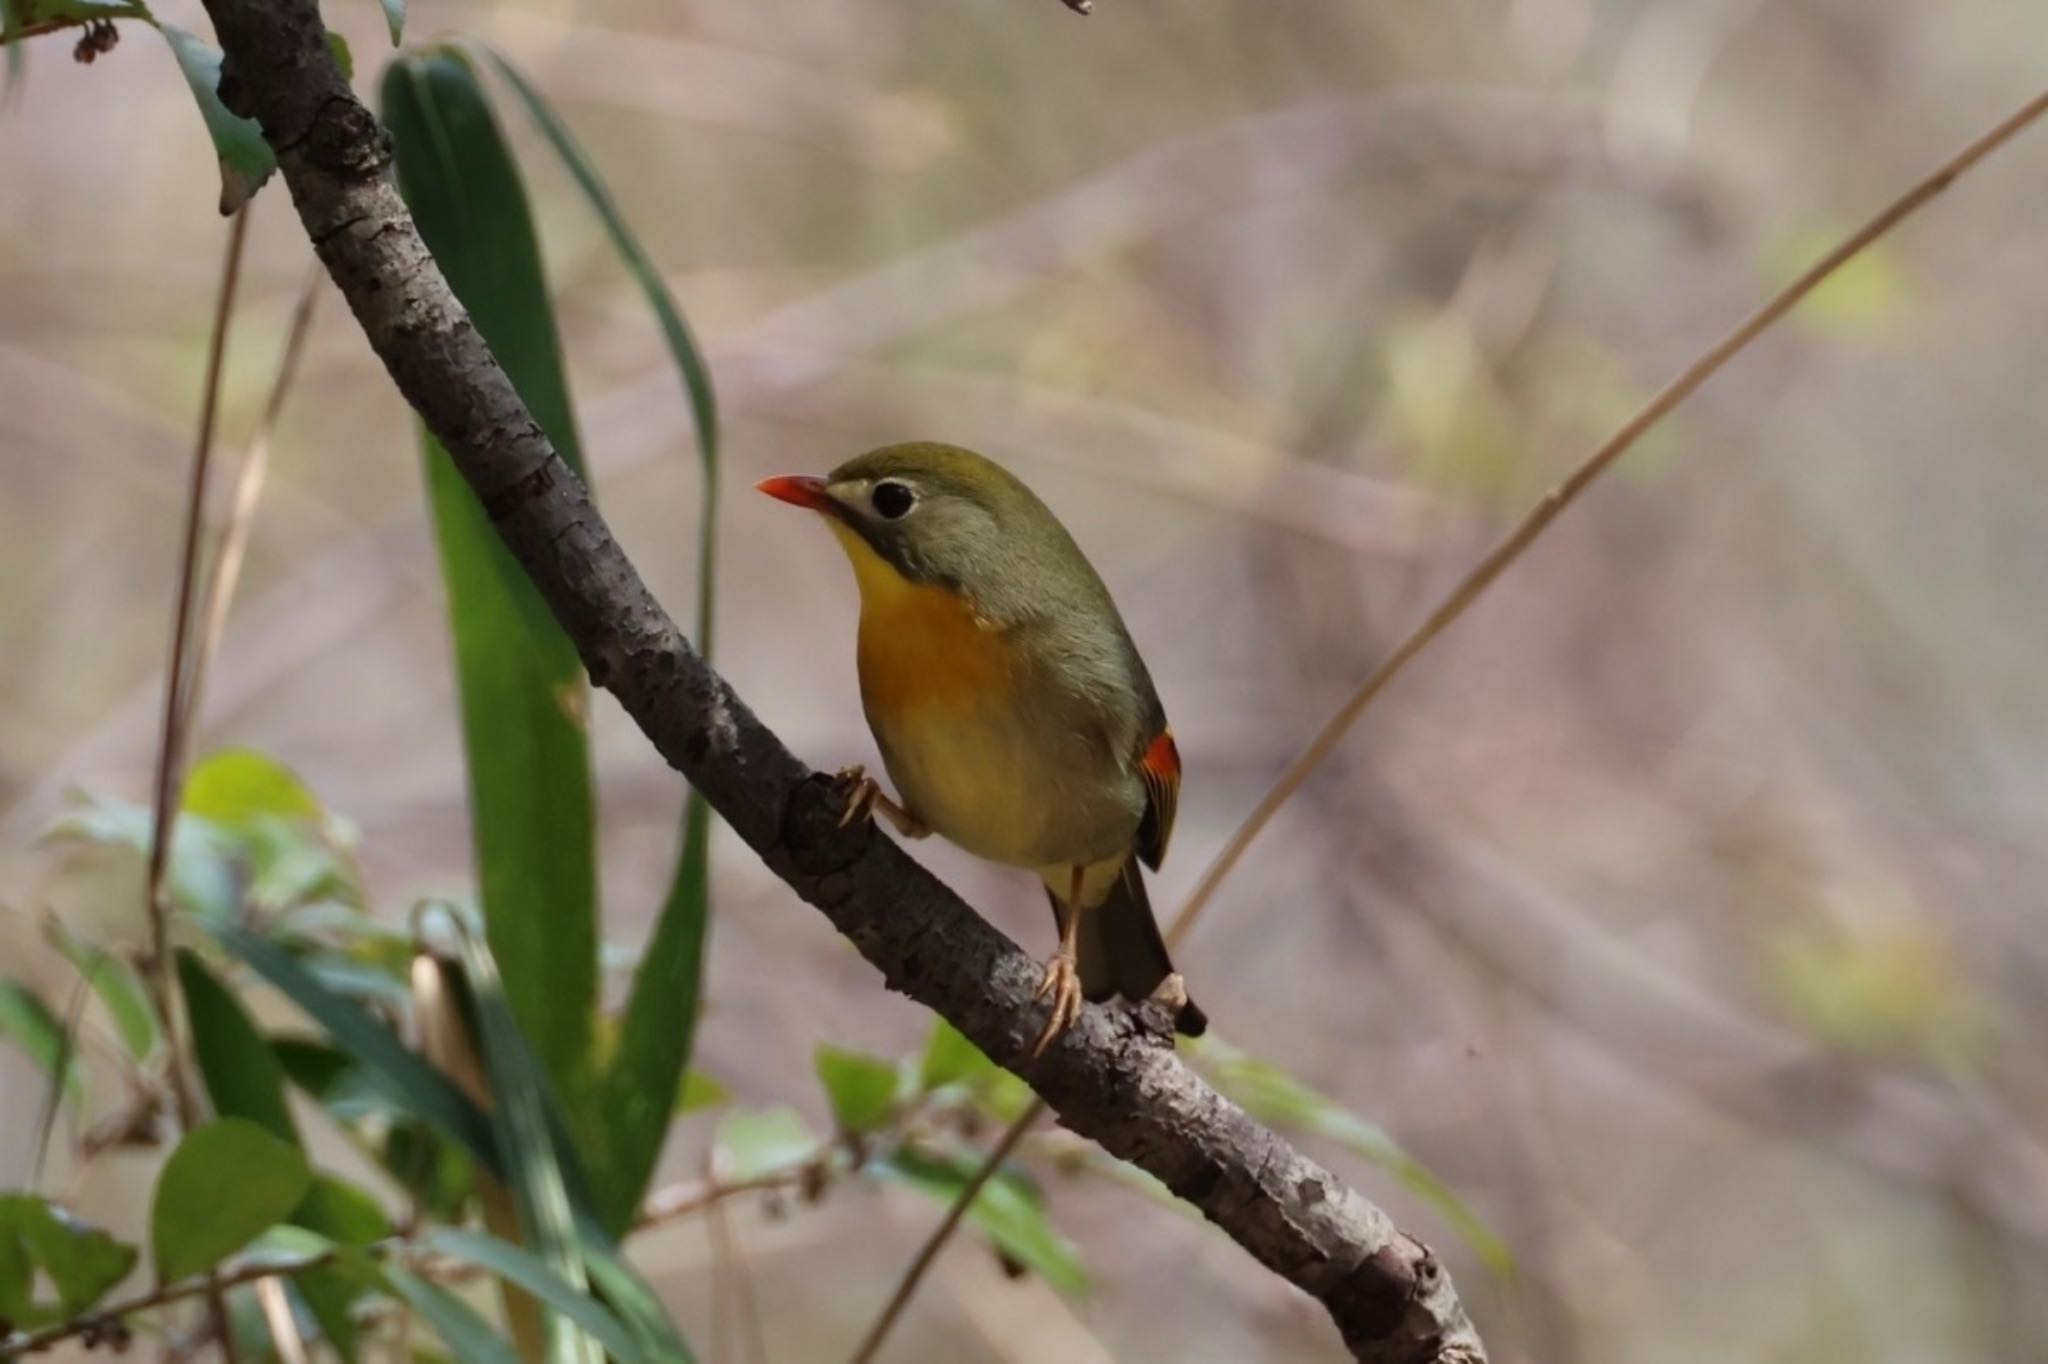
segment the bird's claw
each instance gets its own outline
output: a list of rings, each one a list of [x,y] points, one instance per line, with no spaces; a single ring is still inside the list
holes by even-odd
[[[1043,977],[1034,994],[1034,999],[1051,999],[1051,1009],[1046,1023],[1033,1046],[1031,1055],[1035,1059],[1079,1017],[1082,1001],[1082,991],[1075,963],[1071,955],[1060,951],[1047,963]]]
[[[856,764],[840,769],[833,778],[834,785],[844,792],[845,806],[838,827],[845,828],[862,819],[872,819],[878,814],[886,818],[900,836],[912,839],[922,838],[929,834],[929,828],[884,794],[878,782],[867,776],[863,765]]]
[[[867,776],[863,767],[856,764],[841,769],[834,777],[834,785],[844,793],[844,809],[837,827],[844,828],[863,818],[872,819],[875,801],[880,794],[879,784]]]

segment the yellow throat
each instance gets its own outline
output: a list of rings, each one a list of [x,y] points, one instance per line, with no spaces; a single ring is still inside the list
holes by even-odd
[[[864,704],[885,717],[907,719],[918,712],[951,711],[1001,703],[1010,693],[1015,673],[1008,644],[999,632],[977,616],[965,598],[943,586],[912,582],[874,551],[858,533],[836,520],[827,521],[851,563],[861,599],[858,661]]]

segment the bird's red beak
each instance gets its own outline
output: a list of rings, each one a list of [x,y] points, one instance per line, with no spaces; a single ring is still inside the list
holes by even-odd
[[[827,484],[823,478],[807,475],[780,475],[761,480],[756,486],[759,492],[793,505],[820,512],[831,512],[837,505],[826,492]]]

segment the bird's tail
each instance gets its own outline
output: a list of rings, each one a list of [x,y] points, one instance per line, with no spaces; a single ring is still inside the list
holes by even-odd
[[[1123,867],[1102,904],[1082,909],[1077,941],[1078,971],[1086,999],[1099,1002],[1116,995],[1133,1002],[1145,1002],[1174,970],[1167,949],[1155,919],[1135,857]],[[1183,1002],[1175,1019],[1176,1031],[1191,1037],[1203,1035],[1207,1026],[1206,1014],[1190,999]],[[1057,922],[1060,899],[1049,889]]]

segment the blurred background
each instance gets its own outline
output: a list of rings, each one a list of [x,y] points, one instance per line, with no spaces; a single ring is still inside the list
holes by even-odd
[[[906,437],[967,443],[1012,465],[1065,519],[1115,591],[1172,716],[1187,769],[1175,855],[1153,893],[1165,913],[1325,715],[1512,519],[1645,396],[1840,234],[2042,84],[2048,11],[2027,0],[1483,0],[1441,5],[1104,0],[1086,22],[1049,0],[417,2],[408,35],[484,34],[525,66],[586,142],[701,333],[727,419],[719,665],[766,720],[819,768],[873,759],[852,676],[853,587],[832,542],[749,487]],[[1492,1223],[1521,1265],[1506,1283],[1384,1170],[1306,1143],[1443,1253],[1497,1359],[1653,1363],[2048,1359],[2048,643],[2038,599],[2047,578],[2048,134],[2037,131],[1961,183],[1742,359],[1625,462],[1375,708],[1236,872],[1178,955],[1220,1033],[1383,1125]],[[0,890],[10,971],[46,969],[33,918],[107,903],[34,843],[76,790],[146,799],[189,449],[222,243],[209,148],[162,46],[134,37],[87,69],[40,44],[0,121]],[[331,292],[286,416],[243,590],[209,683],[199,748],[245,743],[281,757],[356,827],[366,879],[384,913],[469,882],[463,771],[444,612],[410,416]],[[891,1346],[897,1361],[1313,1361],[1339,1355],[1325,1316],[1214,1231],[1103,1181],[1052,1181],[1053,1210],[1094,1276],[1082,1299],[1005,1277],[980,1243],[952,1248]],[[687,410],[642,305],[557,165],[526,160],[600,504],[672,610],[692,600],[699,481]],[[748,1101],[823,1113],[809,1067],[818,1037],[890,1055],[916,1047],[927,1022],[735,842],[720,836],[701,1064]],[[938,1214],[916,1194],[884,1187],[778,1216],[733,1205],[772,1360],[842,1358]],[[681,785],[602,695],[596,705],[607,938],[638,944],[668,876]],[[309,252],[282,192],[257,199],[222,436],[237,449],[260,405]],[[1037,885],[928,843],[916,852],[1033,953],[1052,939]],[[701,1219],[634,1243],[686,1327],[727,1311]],[[18,1183],[32,1156],[41,1076],[0,1048],[0,1183]],[[150,1161],[110,1154],[79,1196],[93,1216],[132,1224]],[[374,5],[331,3],[368,93],[386,47]],[[697,1170],[712,1128],[685,1118],[667,1167]]]

